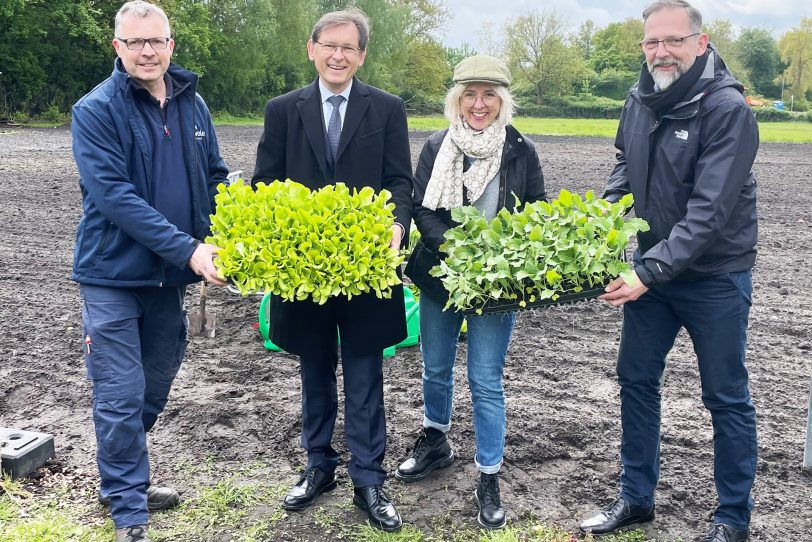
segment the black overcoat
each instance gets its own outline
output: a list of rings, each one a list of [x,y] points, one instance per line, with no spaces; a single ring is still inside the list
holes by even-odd
[[[351,188],[371,187],[377,191],[386,188],[393,196],[395,221],[405,227],[404,243],[408,240],[412,203],[412,169],[405,108],[402,100],[354,78],[348,102],[334,166],[328,163],[325,148],[326,135],[317,78],[312,84],[273,99],[266,105],[264,131],[258,146],[257,157],[252,183],[291,179],[314,190],[341,181]],[[270,338],[276,345],[293,354],[322,351],[330,346],[318,331],[333,321],[338,321],[343,345],[358,353],[372,353],[398,343],[407,336],[402,286],[393,287],[391,299],[378,299],[373,292],[321,306],[311,301],[286,302],[274,296],[270,305]]]

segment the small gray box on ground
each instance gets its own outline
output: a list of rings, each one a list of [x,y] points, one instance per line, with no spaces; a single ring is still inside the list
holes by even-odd
[[[53,436],[49,434],[0,427],[0,465],[3,472],[8,474],[14,479],[25,476],[42,465],[49,459],[54,456],[55,449]]]

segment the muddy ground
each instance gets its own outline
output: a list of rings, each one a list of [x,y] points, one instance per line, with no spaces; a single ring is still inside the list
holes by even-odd
[[[96,486],[89,383],[85,381],[78,289],[70,277],[75,227],[80,217],[80,197],[67,128],[49,130],[17,129],[0,134],[0,197],[6,229],[0,249],[0,425],[55,434],[59,469],[77,485]],[[521,314],[508,355],[505,379],[508,421],[502,494],[511,520],[533,517],[571,529],[615,495],[618,471],[619,395],[614,370],[621,320],[620,311],[593,301],[575,306]],[[812,540],[812,475],[801,470],[812,359],[812,272],[812,146],[763,143],[754,168],[759,182],[760,250],[755,272],[748,358],[752,395],[758,411],[759,461],[751,539],[761,541]],[[151,437],[151,455],[156,478],[191,492],[190,482],[178,465],[212,462],[216,472],[228,472],[242,465],[265,465],[258,477],[271,484],[290,486],[305,458],[299,447],[300,389],[297,358],[264,350],[255,329],[259,301],[216,289],[210,294],[209,308],[217,314],[217,337],[193,339],[167,408]],[[710,417],[701,404],[697,369],[691,346],[683,333],[670,354],[663,395],[662,476],[657,492],[657,518],[645,531],[656,540],[692,540],[705,529],[715,504]],[[476,524],[472,496],[475,480],[470,398],[462,362],[457,367],[456,408],[451,438],[460,460],[430,480],[405,487],[393,479],[387,483],[406,522],[426,531],[447,514],[465,528]],[[614,158],[611,140],[594,138],[536,137],[548,191],[600,189]],[[420,353],[412,347],[385,361],[389,445],[385,465],[391,474],[408,452],[422,420]],[[252,171],[260,127],[222,127],[218,129],[223,155],[231,168]],[[276,525],[279,540],[329,539],[310,512],[286,516]],[[348,505],[351,484],[342,465],[340,487],[320,503],[343,524],[363,521],[361,513]],[[340,415],[335,441],[347,461]],[[427,134],[415,132],[412,143],[415,158]],[[230,540],[230,532],[216,529],[211,540]]]

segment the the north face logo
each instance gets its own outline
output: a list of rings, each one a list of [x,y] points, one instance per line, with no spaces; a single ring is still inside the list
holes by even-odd
[[[685,140],[687,141],[689,134],[687,130],[679,130],[674,132],[676,137],[680,139]]]

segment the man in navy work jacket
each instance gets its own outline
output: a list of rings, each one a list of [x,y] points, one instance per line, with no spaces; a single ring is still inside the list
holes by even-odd
[[[118,542],[146,541],[148,511],[168,508],[180,500],[175,490],[151,486],[145,433],[151,429],[164,406],[185,352],[187,327],[183,304],[186,286],[202,278],[220,286],[212,260],[217,248],[200,242],[208,233],[216,187],[229,173],[220,154],[209,111],[201,97],[196,94],[197,76],[169,62],[174,46],[167,17],[159,7],[142,1],[124,3],[116,16],[113,46],[118,56],[111,76],[78,101],[72,109],[73,152],[79,171],[84,213],[78,226],[72,278],[80,284],[88,378],[93,380],[93,414],[96,432],[101,502],[109,504]]]
[[[341,181],[351,188],[369,187],[391,191],[395,218],[391,247],[396,250],[408,237],[406,229],[411,222],[411,162],[405,107],[400,99],[359,81],[354,75],[364,61],[369,33],[367,17],[356,8],[325,14],[315,25],[306,49],[319,75],[312,84],[271,100],[266,107],[264,131],[260,141],[252,183],[291,179],[314,189]],[[405,311],[402,286],[396,286],[390,299],[379,299],[372,293],[351,298],[337,297],[320,306],[309,300],[289,302],[272,298],[270,337],[275,344],[300,357],[302,384],[302,446],[307,452],[307,469],[283,501],[287,510],[299,510],[312,504],[319,495],[336,487],[334,472],[340,456],[331,445],[337,407],[336,371],[338,360],[338,327],[344,381],[346,442],[352,456],[347,469],[355,487],[354,503],[368,514],[371,525],[391,532],[400,528],[401,518],[381,487],[387,475],[381,466],[387,438],[383,397],[382,350],[406,337]]]
[[[747,324],[752,292],[751,271],[755,261],[757,236],[756,183],[751,170],[760,141],[754,115],[742,97],[743,86],[735,80],[702,31],[702,14],[683,0],[658,0],[643,10],[644,38],[641,43],[646,59],[638,83],[629,91],[616,138],[617,160],[604,196],[612,201],[632,192],[636,216],[646,219],[652,230],[639,234],[639,248],[635,255],[635,279],[626,284],[621,278],[610,284],[602,299],[623,308],[623,326],[617,368],[621,394],[621,472],[619,497],[604,511],[580,524],[582,531],[600,534],[654,518],[654,491],[659,478],[660,390],[666,357],[681,327],[687,330],[698,358],[702,400],[712,417],[714,439],[714,474],[718,500],[710,530],[701,540],[705,542],[737,542],[747,540],[753,500],[750,495],[755,476],[757,448],[755,410],[750,397],[745,359]]]

